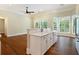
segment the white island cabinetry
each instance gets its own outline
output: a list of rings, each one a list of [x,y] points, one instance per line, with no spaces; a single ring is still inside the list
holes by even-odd
[[[42,32],[30,33],[30,54],[35,55],[43,55],[57,40],[57,37],[56,32],[50,32],[52,31],[48,32]]]

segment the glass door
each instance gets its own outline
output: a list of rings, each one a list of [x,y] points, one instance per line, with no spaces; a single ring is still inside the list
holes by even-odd
[[[63,17],[53,17],[53,30],[56,30],[58,32],[63,32],[68,33],[70,30],[70,16],[65,16]]]
[[[70,17],[62,17],[60,21],[60,32],[69,32],[70,26],[69,28],[70,22]]]
[[[79,35],[79,17],[77,17],[76,20],[76,34]]]

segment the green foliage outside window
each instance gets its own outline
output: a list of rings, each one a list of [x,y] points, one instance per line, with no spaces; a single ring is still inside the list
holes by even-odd
[[[38,28],[38,22],[36,22],[35,27]]]
[[[70,22],[69,24],[70,17],[54,17],[53,20],[53,30],[56,30],[62,32],[69,32],[69,26]]]
[[[48,26],[48,25],[47,21],[39,21],[35,23],[35,27],[38,28],[47,28]]]
[[[69,32],[69,21],[67,20],[61,20],[60,23],[60,32]]]

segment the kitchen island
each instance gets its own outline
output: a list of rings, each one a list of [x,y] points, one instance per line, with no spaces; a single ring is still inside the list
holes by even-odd
[[[33,30],[35,31],[30,31],[29,34],[30,35],[29,38],[30,42],[29,40],[29,50],[30,54],[35,55],[43,55],[51,46],[57,42],[57,32],[56,31],[46,30],[45,29],[42,33],[39,29],[38,31],[36,30],[37,31]]]

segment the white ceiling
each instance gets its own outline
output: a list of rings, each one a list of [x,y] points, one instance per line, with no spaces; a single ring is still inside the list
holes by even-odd
[[[35,12],[41,11],[50,10],[50,9],[54,10],[62,8],[67,8],[65,7],[73,6],[73,4],[0,4],[0,8],[1,10],[5,10],[15,12],[19,12],[17,13],[21,12],[19,13],[25,13],[26,6],[27,7],[29,7],[29,10],[32,11],[37,11]]]

